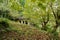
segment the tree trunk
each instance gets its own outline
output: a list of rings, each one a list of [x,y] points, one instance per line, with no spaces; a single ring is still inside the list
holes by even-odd
[[[55,24],[54,28],[54,33],[56,30],[60,25],[60,10],[57,9],[57,12],[54,17],[55,17],[56,26]]]
[[[43,22],[42,26],[42,30],[48,31],[47,30],[46,26],[47,22]]]
[[[46,31],[47,31],[47,27],[46,26],[49,21],[49,13],[47,13],[46,18],[47,16],[47,20],[44,16],[43,18],[42,29]]]

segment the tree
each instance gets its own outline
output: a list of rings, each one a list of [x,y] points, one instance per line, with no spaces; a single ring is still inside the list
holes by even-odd
[[[59,13],[60,10],[59,9],[60,5],[59,7],[58,2],[56,2],[57,5],[55,6],[57,6],[54,10],[53,5],[53,3],[51,2],[50,6],[54,16],[56,25],[54,27],[54,31],[56,31],[56,30],[60,25],[60,17],[59,19],[60,15],[60,11]]]

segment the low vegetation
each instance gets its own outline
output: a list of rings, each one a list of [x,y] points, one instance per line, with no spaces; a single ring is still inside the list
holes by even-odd
[[[58,37],[53,35],[53,34],[47,32],[42,30],[40,30],[37,28],[36,27],[24,24],[20,24],[19,22],[13,21],[10,20],[5,18],[1,18],[0,23],[1,26],[2,25],[1,27],[0,25],[0,29],[1,29],[0,32],[1,36],[0,34],[0,40],[53,40],[51,39],[55,40],[58,40]],[[2,24],[2,23],[3,23],[4,24]],[[7,26],[6,27],[6,25],[7,25]],[[56,38],[55,39],[55,37],[56,37]]]
[[[0,0],[0,40],[60,40],[60,0]]]

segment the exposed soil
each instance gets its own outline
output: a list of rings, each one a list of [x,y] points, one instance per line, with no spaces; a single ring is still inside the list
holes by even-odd
[[[8,32],[1,32],[0,35],[1,33],[0,37],[1,39],[0,40],[52,40],[52,36],[51,38],[48,34],[43,33],[37,34],[35,31],[35,34],[30,35],[26,35],[22,34],[24,35],[18,33],[14,31],[10,31]]]

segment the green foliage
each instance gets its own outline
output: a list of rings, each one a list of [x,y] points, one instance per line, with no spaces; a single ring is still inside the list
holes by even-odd
[[[20,4],[24,7],[25,3],[25,0],[20,0]]]
[[[17,2],[13,2],[11,6],[12,9],[20,11],[18,10],[21,10],[21,4],[20,6]]]
[[[46,5],[45,7],[42,3],[38,3],[38,5],[41,9],[46,10]]]
[[[4,0],[0,0],[0,3],[4,2],[2,1]]]
[[[35,2],[37,0],[32,0],[30,1]]]
[[[9,31],[9,26],[10,28],[8,21],[9,23],[9,20],[5,18],[0,18],[0,31]]]
[[[40,29],[40,31],[43,26],[44,26],[44,29],[46,29],[46,32],[51,33],[54,29],[56,25],[56,19],[58,23],[57,24],[59,24],[58,27],[60,27],[60,12],[59,12],[60,10],[57,9],[60,9],[60,0],[0,0],[0,22],[1,24],[0,25],[1,27],[0,28],[4,29],[2,27],[3,27],[3,25],[10,25],[7,27],[8,29],[10,29],[10,30],[17,30],[18,31],[18,30],[21,30],[19,31],[21,34],[24,34],[25,33],[25,35],[29,35],[29,33],[32,34],[32,30],[34,30],[35,28]],[[17,21],[16,22],[14,21],[16,18],[19,18],[19,17],[25,17],[25,18],[29,18],[29,20],[28,20],[31,23],[35,24],[35,27],[32,26],[31,29],[30,28],[31,25],[28,26],[29,25],[21,24],[19,23],[19,21],[17,22]],[[57,32],[55,31],[53,32],[54,35],[57,35]],[[5,24],[2,24],[5,23]],[[51,8],[51,7],[53,7]],[[57,14],[59,14],[57,15]],[[56,18],[55,17],[56,16]],[[30,30],[28,31],[28,30]],[[55,14],[55,15],[54,15]],[[13,21],[12,21],[13,20]],[[5,28],[5,27],[4,27]],[[8,27],[9,27],[9,28]],[[26,30],[26,31],[25,31]],[[44,30],[45,31],[45,30]],[[34,34],[34,33],[33,33]]]

